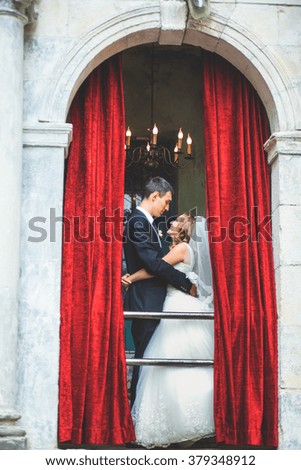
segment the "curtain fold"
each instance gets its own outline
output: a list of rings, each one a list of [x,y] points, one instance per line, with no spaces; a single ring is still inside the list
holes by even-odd
[[[121,56],[114,56],[92,72],[77,92],[70,110],[70,120],[73,125],[73,140],[69,155],[65,189],[61,311],[59,409],[59,441],[80,444],[121,444],[135,439],[127,393],[123,309],[121,288],[122,230],[125,155],[124,148],[124,137],[125,127]]]
[[[233,445],[255,445],[276,447],[278,443],[277,320],[270,213],[270,170],[262,147],[269,134],[268,120],[262,104],[256,92],[244,76],[230,64],[214,54],[204,53],[204,124],[206,167],[207,214],[209,225],[209,237],[214,283],[215,309],[215,391],[214,402],[216,433],[216,441]]]

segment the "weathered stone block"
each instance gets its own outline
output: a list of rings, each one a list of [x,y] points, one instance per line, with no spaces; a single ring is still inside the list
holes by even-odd
[[[290,46],[286,45],[277,45],[277,54],[278,58],[284,66],[289,77],[293,80],[300,77],[299,71],[301,66],[301,39],[300,42]]]
[[[186,22],[188,13],[187,4],[185,1],[179,0],[160,0],[161,12],[161,22],[163,30],[184,30],[186,26]]]
[[[202,47],[206,50],[214,52],[215,50],[219,40],[220,34],[221,33],[216,31],[212,32],[215,36],[208,34],[208,31],[200,31],[196,29],[194,30],[190,29],[185,31],[183,42],[185,44],[193,45],[197,47],[199,47],[201,42],[202,43]]]
[[[0,450],[17,450],[26,448],[26,438],[24,429],[14,424],[18,421],[21,416],[15,412],[11,410],[2,410],[0,413]]]
[[[284,6],[278,9],[278,42],[284,45],[300,45],[301,38],[300,27],[300,5],[290,6],[290,7]]]
[[[26,25],[25,30],[25,35],[44,37],[42,36],[55,37],[65,35],[68,30],[68,15],[70,4],[69,0],[62,1],[60,0],[53,0],[49,1],[39,1],[38,10],[38,21],[34,23]],[[52,15],[55,17],[55,21],[49,21],[49,19]]]
[[[301,390],[281,390],[280,395],[280,403],[279,416],[280,420],[279,447],[281,449],[301,449]]]
[[[260,39],[264,44],[276,44],[278,41],[278,22],[277,15],[271,15],[271,6],[267,4],[260,5],[252,3],[253,4],[242,4],[237,2],[231,18],[243,25]],[[258,19],[254,22],[254,16]]]
[[[272,217],[273,241],[275,268],[279,266],[294,265],[301,265],[301,206],[295,206],[283,205],[274,210]]]
[[[26,448],[26,438],[24,437],[0,437],[0,450],[25,450]]]
[[[279,266],[276,271],[277,293],[278,303],[279,321],[281,326],[301,326],[301,291],[300,287],[301,271],[301,266]]]
[[[28,123],[37,122],[41,117],[41,107],[45,93],[45,90],[49,89],[52,83],[51,77],[47,76],[49,77],[31,79],[23,81],[23,92],[24,96],[23,101],[23,122]]]
[[[24,46],[24,52],[26,59],[24,63],[24,79],[34,78],[35,79],[48,78],[54,75],[55,70],[57,66],[57,62],[53,60],[54,55],[58,59],[66,55],[68,51],[74,42],[74,40],[65,37],[53,38],[27,37]]]
[[[301,205],[301,183],[300,185],[301,177],[301,155],[280,155],[278,159],[279,159],[279,192],[278,190],[279,203],[282,205]]]
[[[300,362],[301,352],[301,326],[282,326],[279,333],[280,366],[280,388],[301,389],[301,366]]]
[[[62,191],[57,188],[62,188],[64,175],[64,153],[61,149],[53,148],[37,148],[29,147],[24,150],[22,182],[23,190],[23,197],[28,197],[31,195],[35,194],[49,198],[52,196],[62,199]]]

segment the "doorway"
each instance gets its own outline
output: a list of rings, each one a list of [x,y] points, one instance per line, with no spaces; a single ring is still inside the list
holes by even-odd
[[[167,165],[160,164],[159,168],[148,167],[140,163],[127,164],[125,180],[125,217],[127,217],[141,200],[144,184],[149,177],[156,176],[161,176],[171,183],[175,192],[173,201],[169,211],[166,215],[167,219],[189,210],[193,210],[196,214],[205,216],[206,205],[205,194],[205,180],[202,101],[202,48],[188,45],[176,46],[164,46],[156,44],[149,44],[131,48],[122,52],[122,60],[126,123],[132,133],[131,139],[132,149],[149,139],[152,126],[156,123],[159,129],[158,144],[164,145],[170,150],[172,160],[179,128],[183,128],[183,151],[186,151],[186,140],[188,132],[192,138],[192,156],[193,160],[187,161],[182,157],[182,163],[185,167],[180,169]],[[126,320],[125,327],[126,350],[128,357],[132,356],[134,347],[131,332],[131,320]],[[163,251],[168,252],[168,239],[163,245]],[[124,258],[123,258],[123,273],[127,272]],[[162,223],[161,230],[166,232],[166,226]]]

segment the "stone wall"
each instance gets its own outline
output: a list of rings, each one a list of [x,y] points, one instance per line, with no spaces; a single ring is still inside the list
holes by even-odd
[[[80,84],[97,65],[115,53],[133,46],[153,42],[172,45],[191,44],[218,53],[238,68],[253,84],[266,106],[273,134],[267,146],[272,171],[273,191],[272,196],[275,264],[279,315],[280,361],[280,448],[301,448],[301,340],[300,290],[299,285],[301,270],[301,209],[300,205],[301,159],[301,108],[300,104],[301,66],[300,0],[286,0],[284,5],[280,0],[211,0],[210,17],[202,20],[193,20],[188,14],[186,2],[182,0],[124,0],[109,2],[105,0],[40,0],[38,21],[25,26],[24,95],[24,135],[20,285],[19,297],[18,388],[16,407],[22,416],[20,423],[27,433],[28,446],[32,448],[56,448],[59,339],[59,316],[61,248],[59,240],[59,222],[57,226],[56,241],[49,238],[42,244],[26,241],[31,234],[28,225],[28,218],[38,216],[47,218],[46,227],[49,233],[50,208],[56,208],[55,216],[61,216],[62,210],[64,157],[71,137],[71,128],[65,123],[69,106]],[[3,274],[9,271],[9,265],[0,267]]]

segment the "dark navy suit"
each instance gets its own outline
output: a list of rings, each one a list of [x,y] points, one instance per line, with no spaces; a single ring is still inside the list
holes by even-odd
[[[158,239],[157,233],[144,214],[136,208],[129,218],[124,231],[124,249],[128,273],[132,274],[144,267],[150,273],[156,276],[153,278],[144,280],[133,283],[127,291],[125,299],[125,310],[130,311],[138,311],[161,312],[166,295],[166,288],[168,283],[188,294],[192,286],[191,282],[186,278],[185,274],[175,269],[162,259],[164,255]],[[150,319],[134,319],[132,325],[132,332],[135,345],[135,358],[142,358],[147,345],[152,335],[160,320]],[[134,368],[131,391],[131,401],[134,402],[139,370],[138,366]]]

